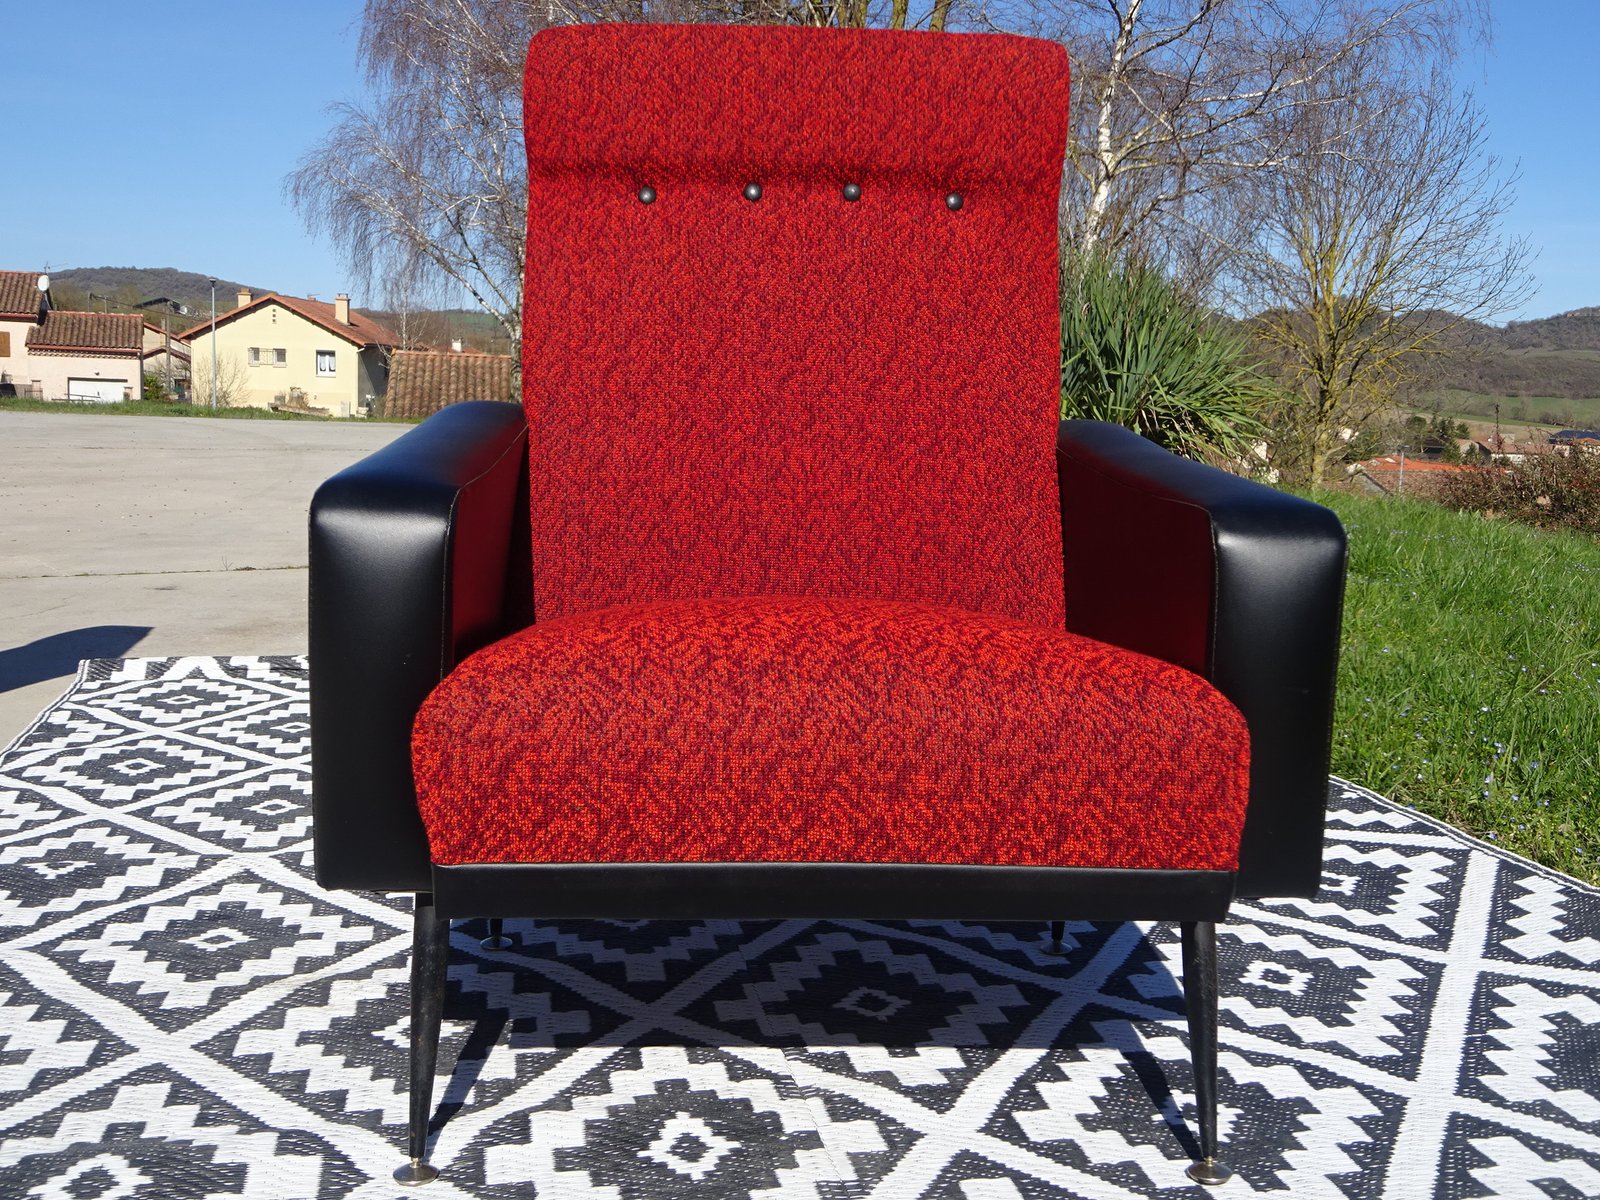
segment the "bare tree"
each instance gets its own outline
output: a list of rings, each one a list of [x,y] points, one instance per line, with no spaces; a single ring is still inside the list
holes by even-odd
[[[1399,61],[1376,45],[1344,61],[1319,84],[1339,102],[1318,105],[1313,119],[1302,113],[1283,156],[1257,190],[1262,222],[1258,239],[1236,261],[1233,276],[1260,310],[1253,324],[1294,397],[1277,422],[1274,461],[1292,481],[1319,483],[1341,449],[1341,432],[1373,420],[1422,378],[1432,358],[1455,347],[1456,335],[1470,322],[1489,320],[1520,305],[1529,287],[1527,243],[1506,237],[1499,226],[1513,199],[1512,182],[1486,150],[1485,119],[1471,94],[1457,91],[1446,61]]]
[[[337,105],[335,126],[287,178],[286,189],[312,231],[328,234],[369,291],[376,282],[392,310],[408,312],[448,291],[462,292],[495,319],[514,348],[520,344],[521,278],[526,209],[526,179],[521,134],[521,72],[529,36],[549,25],[597,21],[702,20],[823,25],[885,24],[943,29],[952,20],[953,0],[934,0],[914,13],[908,0],[723,0],[366,0],[360,49],[373,95],[368,105]]]
[[[405,307],[424,285],[445,281],[494,317],[514,345],[520,341],[520,283],[526,200],[520,105],[522,59],[530,35],[548,23],[569,18],[562,0],[367,0],[360,50],[374,95],[370,106],[339,105],[335,127],[290,176],[286,188],[313,231],[326,231],[356,269],[381,284],[393,307]]]
[[[225,353],[219,355],[216,361],[216,405],[220,408],[243,406],[249,401],[249,377],[243,359],[235,354]],[[191,403],[197,407],[210,406],[212,397],[211,369],[212,361],[210,353],[196,353],[192,361],[189,394]]]
[[[1063,205],[1066,236],[1085,250],[1098,248],[1163,263],[1197,287],[1205,287],[1251,233],[1251,206],[1239,204],[1239,188],[1282,161],[1300,113],[1341,99],[1330,83],[1341,63],[1372,45],[1415,48],[1449,44],[1458,30],[1482,26],[1482,0],[1034,0],[1030,13],[1011,27],[1059,40],[1071,50],[1074,63],[1073,135]]]

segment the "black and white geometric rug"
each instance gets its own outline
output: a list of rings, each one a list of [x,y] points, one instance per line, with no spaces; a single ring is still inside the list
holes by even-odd
[[[421,1195],[445,1197],[1035,1200],[1284,1193],[1297,1199],[1600,1196],[1600,894],[1335,781],[1325,888],[1317,901],[1243,905],[1222,932],[1222,1137],[1237,1180],[1213,1194],[1189,1184],[1191,1085],[1170,928],[1072,925],[1065,958],[1047,953],[1044,926],[861,922],[520,922],[514,951],[483,952],[475,923],[454,934],[433,1161],[444,1174]],[[197,658],[88,662],[74,687],[0,759],[0,1196],[30,1200],[393,1197],[404,1125],[406,898],[319,891],[310,878],[306,683],[302,659]]]

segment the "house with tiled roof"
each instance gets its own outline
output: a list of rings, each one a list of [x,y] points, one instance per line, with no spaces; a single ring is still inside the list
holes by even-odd
[[[26,346],[34,382],[42,399],[100,403],[112,403],[136,399],[141,395],[147,325],[139,315],[51,310],[27,333]]]
[[[188,379],[187,347],[138,315],[67,311],[54,308],[45,277],[33,272],[0,271],[0,394],[12,394],[52,401],[111,403],[140,397],[146,372],[172,381],[175,391]]]
[[[421,419],[448,405],[470,400],[517,401],[513,380],[513,358],[509,355],[464,351],[400,350],[392,354],[388,389],[383,406],[383,416],[390,418]]]
[[[1427,496],[1436,495],[1450,478],[1466,474],[1475,474],[1495,468],[1461,464],[1450,464],[1402,455],[1387,455],[1351,465],[1348,469],[1350,483],[1359,490],[1375,494],[1394,495],[1401,494]]]
[[[0,271],[0,395],[36,395],[34,377],[27,350],[27,334],[38,324],[50,307],[48,291],[39,288],[42,277],[38,272]]]
[[[387,387],[389,356],[401,340],[391,329],[351,308],[348,295],[340,293],[332,303],[274,293],[255,296],[250,290],[239,290],[235,307],[215,318],[216,390],[218,405],[312,409],[343,417],[364,415]],[[193,402],[203,404],[211,402],[212,324],[211,317],[180,334],[191,356]]]

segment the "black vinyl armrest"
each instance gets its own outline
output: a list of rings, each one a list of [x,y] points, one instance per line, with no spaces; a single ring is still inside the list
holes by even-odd
[[[1073,420],[1060,425],[1057,453],[1063,529],[1067,625],[1076,632],[1183,665],[1209,679],[1243,713],[1251,733],[1251,795],[1241,851],[1238,894],[1242,897],[1310,896],[1319,884],[1346,555],[1345,534],[1336,516],[1321,506],[1170,453],[1119,425]]]
[[[410,760],[411,725],[422,700],[463,655],[531,618],[525,418],[519,405],[479,401],[448,406],[402,437],[324,482],[310,508],[310,658],[315,873],[322,886],[387,890],[428,890],[431,876],[425,835],[417,812]]]

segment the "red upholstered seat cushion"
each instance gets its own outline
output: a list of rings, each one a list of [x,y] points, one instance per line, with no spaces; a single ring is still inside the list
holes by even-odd
[[[420,807],[435,862],[750,861],[910,862],[1234,869],[1247,796],[1248,733],[1239,713],[1205,681],[1181,668],[1097,642],[1007,617],[894,601],[767,597],[659,602],[597,610],[538,624],[470,656],[427,699],[414,725],[414,766]]]

